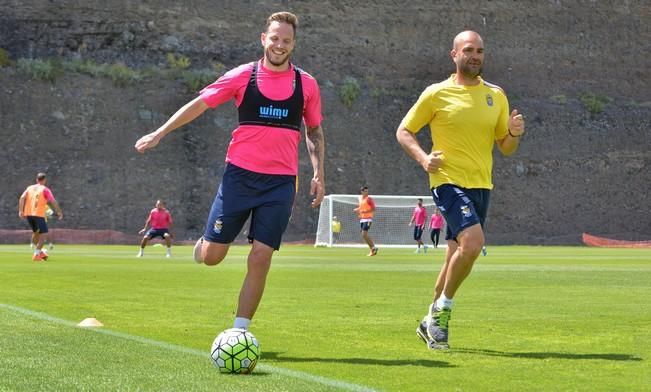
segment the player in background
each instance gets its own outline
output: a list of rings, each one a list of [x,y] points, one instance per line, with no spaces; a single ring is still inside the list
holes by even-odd
[[[206,110],[234,99],[238,108],[239,126],[233,131],[226,155],[226,166],[221,183],[208,217],[203,237],[198,240],[194,252],[195,261],[211,266],[219,264],[227,255],[230,245],[240,232],[248,217],[252,219],[249,235],[253,235],[253,242],[248,256],[247,271],[240,293],[238,306],[233,327],[247,329],[261,301],[274,250],[278,250],[290,217],[296,190],[296,177],[298,173],[298,149],[301,138],[301,126],[304,122],[307,148],[314,174],[310,182],[310,193],[315,196],[310,205],[316,209],[323,199],[325,190],[324,167],[324,138],[323,134],[320,90],[315,79],[289,61],[296,42],[297,17],[289,12],[278,12],[270,16],[260,39],[263,49],[263,59],[242,65],[228,72],[212,84],[203,89],[199,96],[180,109],[160,128],[137,141],[136,148],[140,153],[155,146],[165,135],[200,116]],[[213,151],[205,159],[213,159]]]
[[[357,214],[360,221],[361,237],[368,246],[370,250],[369,254],[366,256],[374,256],[377,254],[378,250],[368,233],[372,224],[376,206],[373,200],[369,195],[367,185],[360,188],[360,194],[358,202],[358,207],[352,210]]]
[[[482,38],[475,31],[465,31],[455,36],[450,54],[457,71],[446,80],[427,87],[402,121],[396,132],[398,142],[410,157],[420,164],[424,171],[428,173],[434,202],[440,209],[447,223],[446,237],[447,243],[446,258],[436,282],[433,301],[423,321],[417,329],[417,335],[427,343],[430,348],[448,348],[449,323],[454,297],[465,278],[469,275],[484,243],[483,224],[487,213],[492,182],[492,152],[495,144],[504,156],[512,155],[517,149],[524,130],[524,120],[517,110],[510,112],[506,95],[500,87],[484,81],[481,76],[484,59],[484,47]],[[429,124],[433,145],[430,154],[424,151],[414,135]]]
[[[166,257],[171,258],[171,240],[172,236],[170,232],[173,222],[170,212],[165,207],[165,203],[161,200],[157,200],[154,208],[150,212],[146,220],[143,229],[139,230],[139,234],[145,234],[141,241],[140,248],[137,257],[143,257],[145,248],[149,240],[159,237],[165,241],[166,247]],[[152,227],[147,231],[148,226]]]
[[[415,207],[410,220],[409,225],[410,227],[414,223],[414,228],[413,237],[417,244],[417,248],[415,253],[420,253],[421,247],[422,245],[424,253],[427,253],[427,245],[423,243],[422,239],[422,235],[424,230],[425,224],[427,217],[427,213],[426,209],[423,205],[423,199],[419,198],[417,200],[417,206]]]
[[[53,209],[48,205],[45,212],[45,221],[48,226],[47,247],[48,250],[52,250],[54,248],[53,239],[53,232],[49,229],[51,229],[51,223],[50,218],[55,214]],[[33,243],[31,237],[30,240],[30,247],[32,250],[35,248],[35,244]],[[45,240],[44,242],[44,248],[45,246]]]
[[[435,210],[431,217],[429,223],[430,237],[435,249],[438,247],[440,235],[441,228],[443,227],[444,219],[438,207],[435,207]]]
[[[46,186],[47,180],[45,173],[38,173],[36,179],[36,183],[27,187],[20,197],[18,209],[19,217],[26,219],[33,233],[31,241],[34,246],[32,260],[36,261],[47,260],[48,258],[47,250],[43,249],[43,245],[47,239],[48,235],[48,227],[45,216],[49,204],[56,213],[59,219],[63,219],[63,213],[58,203],[54,197],[50,189]]]
[[[333,239],[332,240],[333,243],[337,243],[339,240],[341,233],[341,223],[338,219],[337,216],[333,216],[331,223],[331,227]]]

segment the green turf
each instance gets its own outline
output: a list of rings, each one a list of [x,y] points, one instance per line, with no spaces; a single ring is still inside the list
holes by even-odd
[[[430,301],[433,283],[442,260],[443,250],[417,256],[407,249],[381,249],[378,257],[365,257],[365,249],[317,249],[307,246],[284,246],[274,257],[265,295],[251,329],[261,343],[262,360],[252,376],[219,375],[207,356],[213,338],[222,330],[231,326],[239,290],[245,271],[247,247],[234,247],[222,265],[210,268],[192,263],[190,247],[175,247],[173,259],[165,259],[163,247],[148,247],[144,258],[136,259],[137,247],[109,246],[56,246],[48,262],[32,263],[28,245],[0,245],[0,390],[24,391],[49,390],[286,391],[373,390],[402,391],[552,391],[634,391],[651,389],[651,250],[568,247],[489,247],[489,255],[481,258],[458,294],[450,325],[450,352],[429,352],[414,332]],[[96,331],[73,326],[86,317],[95,317],[106,325]]]

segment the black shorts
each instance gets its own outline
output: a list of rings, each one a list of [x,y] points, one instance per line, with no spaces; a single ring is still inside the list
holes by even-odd
[[[414,228],[413,236],[414,240],[419,241],[421,240],[423,232],[424,226],[425,225],[415,225]]]
[[[155,229],[151,228],[146,234],[146,236],[150,239],[152,239],[158,237],[165,239],[165,234],[166,234],[170,233],[168,229]]]
[[[490,189],[477,188],[469,189],[450,184],[444,184],[432,189],[433,200],[440,210],[446,221],[446,240],[456,240],[459,233],[464,229],[479,223],[483,227],[486,218],[490,200]]]
[[[251,226],[249,232],[249,237],[278,250],[291,215],[296,189],[296,177],[291,175],[272,175],[253,172],[227,163],[221,183],[211,209],[204,233],[204,239],[210,242],[230,244],[240,232],[247,219],[251,216]]]
[[[45,234],[48,233],[48,228],[47,223],[44,217],[32,216],[27,216],[26,218],[29,225],[32,231],[35,233]]]

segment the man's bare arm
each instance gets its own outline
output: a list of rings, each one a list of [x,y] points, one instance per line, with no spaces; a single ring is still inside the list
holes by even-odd
[[[163,125],[155,131],[142,137],[136,142],[135,147],[138,151],[142,153],[146,150],[155,147],[164,136],[199,117],[199,116],[210,107],[203,101],[201,97],[197,97],[182,107]]]
[[[325,146],[324,136],[322,127],[319,125],[311,127],[306,126],[306,141],[308,153],[313,167],[314,173],[310,186],[310,194],[315,196],[315,197],[310,205],[314,208],[318,207],[323,199],[325,192],[325,177],[324,168]]]

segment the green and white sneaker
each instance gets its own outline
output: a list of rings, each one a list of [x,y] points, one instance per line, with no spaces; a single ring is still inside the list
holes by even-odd
[[[439,309],[432,306],[428,315],[424,317],[416,332],[419,337],[427,344],[430,349],[449,349],[448,338],[448,323],[451,316],[451,309],[445,308]]]
[[[425,321],[424,320],[419,323],[419,325],[416,330],[416,334],[424,343],[428,345],[430,349],[432,345],[427,333],[427,326]]]

